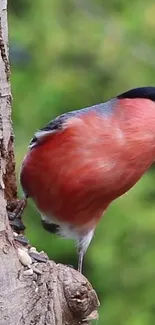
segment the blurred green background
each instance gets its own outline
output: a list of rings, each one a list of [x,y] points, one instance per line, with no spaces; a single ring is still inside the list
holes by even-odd
[[[13,116],[17,170],[18,175],[22,160],[34,131],[62,112],[87,106],[102,102],[111,97],[130,88],[146,85],[155,85],[155,1],[117,0],[105,1],[95,0],[9,0],[9,25],[10,55],[12,75],[11,77],[13,97]],[[113,203],[96,230],[95,236],[85,257],[84,272],[98,293],[101,304],[99,325],[155,325],[155,206],[154,169],[153,167],[130,192]],[[31,201],[24,215],[24,220],[27,227],[27,235],[32,243],[37,249],[46,251],[52,260],[69,264],[76,265],[77,261],[74,242],[58,238],[47,233],[41,228],[40,217]],[[19,196],[21,191],[19,186]]]

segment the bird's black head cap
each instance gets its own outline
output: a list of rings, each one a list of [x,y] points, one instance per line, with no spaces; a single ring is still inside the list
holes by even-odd
[[[125,92],[117,96],[118,99],[133,98],[140,98],[149,99],[153,101],[155,101],[155,87],[141,87],[139,88],[135,88]]]

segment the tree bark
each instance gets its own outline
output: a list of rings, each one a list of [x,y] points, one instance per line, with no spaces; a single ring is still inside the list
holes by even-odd
[[[52,260],[45,263],[35,263],[37,272],[28,272],[33,269],[27,269],[20,263],[20,259],[18,253],[19,247],[14,240],[12,230],[10,227],[7,215],[7,205],[9,202],[17,199],[17,189],[15,173],[14,146],[11,117],[11,105],[10,70],[8,56],[8,41],[7,18],[7,0],[0,0],[0,325],[44,325],[69,325],[88,324],[90,319],[96,319],[97,315],[97,308],[99,304],[96,294],[92,287],[85,277],[80,274],[75,270],[60,264],[56,265]]]

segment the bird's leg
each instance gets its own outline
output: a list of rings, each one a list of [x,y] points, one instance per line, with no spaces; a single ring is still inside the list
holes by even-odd
[[[78,250],[78,270],[81,274],[82,272],[82,268],[83,264],[84,254],[82,251]]]
[[[82,272],[83,262],[84,256],[91,241],[94,233],[94,229],[89,230],[87,233],[83,234],[85,235],[81,235],[79,236],[78,247],[78,270],[81,274]]]

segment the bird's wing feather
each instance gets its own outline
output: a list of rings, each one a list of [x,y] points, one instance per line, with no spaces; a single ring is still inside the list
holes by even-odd
[[[112,99],[112,100],[92,106],[81,109],[68,112],[60,115],[54,119],[52,120],[46,125],[35,133],[33,138],[31,140],[29,146],[29,148],[31,148],[37,145],[40,141],[40,139],[44,137],[49,134],[54,133],[63,129],[64,126],[68,119],[69,119],[76,116],[81,116],[88,113],[89,112],[95,112],[95,111],[101,114],[105,114],[106,115],[112,112],[113,107],[113,103],[115,100],[116,99]]]
[[[33,138],[31,140],[29,146],[31,148],[37,145],[40,141],[39,142],[40,138],[41,138],[49,134],[50,132],[50,134],[60,130],[62,130],[64,122],[65,123],[71,114],[73,112],[68,112],[70,113],[63,114],[50,121],[49,123],[35,133]]]

